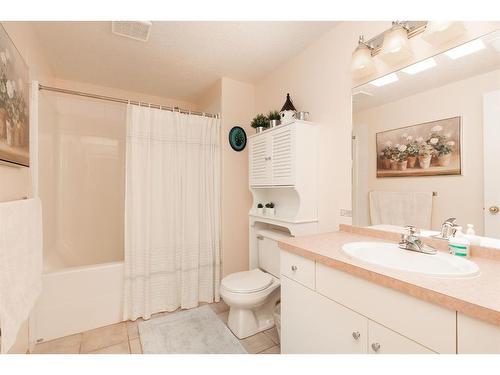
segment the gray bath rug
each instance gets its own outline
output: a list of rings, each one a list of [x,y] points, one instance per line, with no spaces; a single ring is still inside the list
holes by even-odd
[[[144,354],[246,354],[245,350],[238,340],[212,310],[209,306],[206,305],[201,307],[193,309],[181,311],[159,318],[155,318],[139,323],[138,328]]]

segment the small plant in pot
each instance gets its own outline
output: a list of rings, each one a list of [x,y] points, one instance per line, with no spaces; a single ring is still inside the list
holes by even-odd
[[[439,126],[435,126],[432,130],[428,143],[432,145],[435,150],[435,154],[434,154],[437,159],[437,164],[440,166],[447,166],[450,164],[451,156],[455,142],[450,140],[448,135],[444,134],[439,134],[443,127]]]
[[[267,118],[267,117],[262,114],[259,114],[252,120],[251,125],[255,130],[256,128],[256,133],[259,133],[263,131],[269,126],[269,122]]]
[[[420,143],[419,144],[419,153],[418,155],[419,167],[423,169],[426,169],[430,167],[432,157],[435,152],[434,147],[428,143],[426,142],[422,142]]]
[[[259,203],[257,206],[257,212],[259,215],[263,215],[264,213],[264,209],[262,203]]]
[[[270,202],[265,205],[266,209],[266,215],[274,216],[275,214],[275,207],[274,203]]]
[[[391,161],[392,157],[395,152],[395,147],[393,146],[391,141],[387,141],[385,145],[386,146],[380,153],[381,165],[382,169],[391,169]]]
[[[275,110],[274,111],[270,111],[267,117],[269,121],[269,126],[272,128],[277,126],[280,125],[281,121],[281,116],[279,112]]]
[[[393,159],[396,163],[396,167],[398,171],[399,170],[403,171],[407,169],[407,159],[408,155],[407,150],[407,146],[403,144],[404,145],[396,145],[396,150]]]
[[[407,151],[407,160],[408,162],[407,167],[410,168],[415,168],[416,162],[419,152],[419,145],[417,141],[412,138],[414,137],[409,136],[406,138],[407,144],[406,143]]]

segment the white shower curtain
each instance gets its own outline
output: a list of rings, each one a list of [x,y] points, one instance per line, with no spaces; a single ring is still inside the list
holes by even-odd
[[[219,301],[220,257],[220,152],[219,144],[220,120],[212,118],[129,105],[127,121],[125,217],[125,274],[124,319],[134,320],[139,317],[148,318],[156,312],[195,307],[201,302]]]

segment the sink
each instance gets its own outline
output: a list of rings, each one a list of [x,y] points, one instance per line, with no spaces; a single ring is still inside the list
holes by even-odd
[[[392,243],[370,242],[352,242],[342,246],[343,251],[352,258],[367,263],[388,268],[443,278],[458,278],[471,277],[479,275],[479,267],[473,262],[467,259],[441,252],[431,255],[400,249],[397,244]]]

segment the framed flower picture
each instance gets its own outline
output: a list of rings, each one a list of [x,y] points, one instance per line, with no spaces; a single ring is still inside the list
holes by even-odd
[[[29,74],[28,68],[22,57],[19,53],[3,27],[0,24],[0,161],[6,162],[23,166],[29,166],[29,92],[28,88]]]
[[[376,134],[377,168],[377,177],[399,177],[422,176],[451,175],[460,175],[462,171],[461,150],[461,117],[454,117],[382,132]]]

